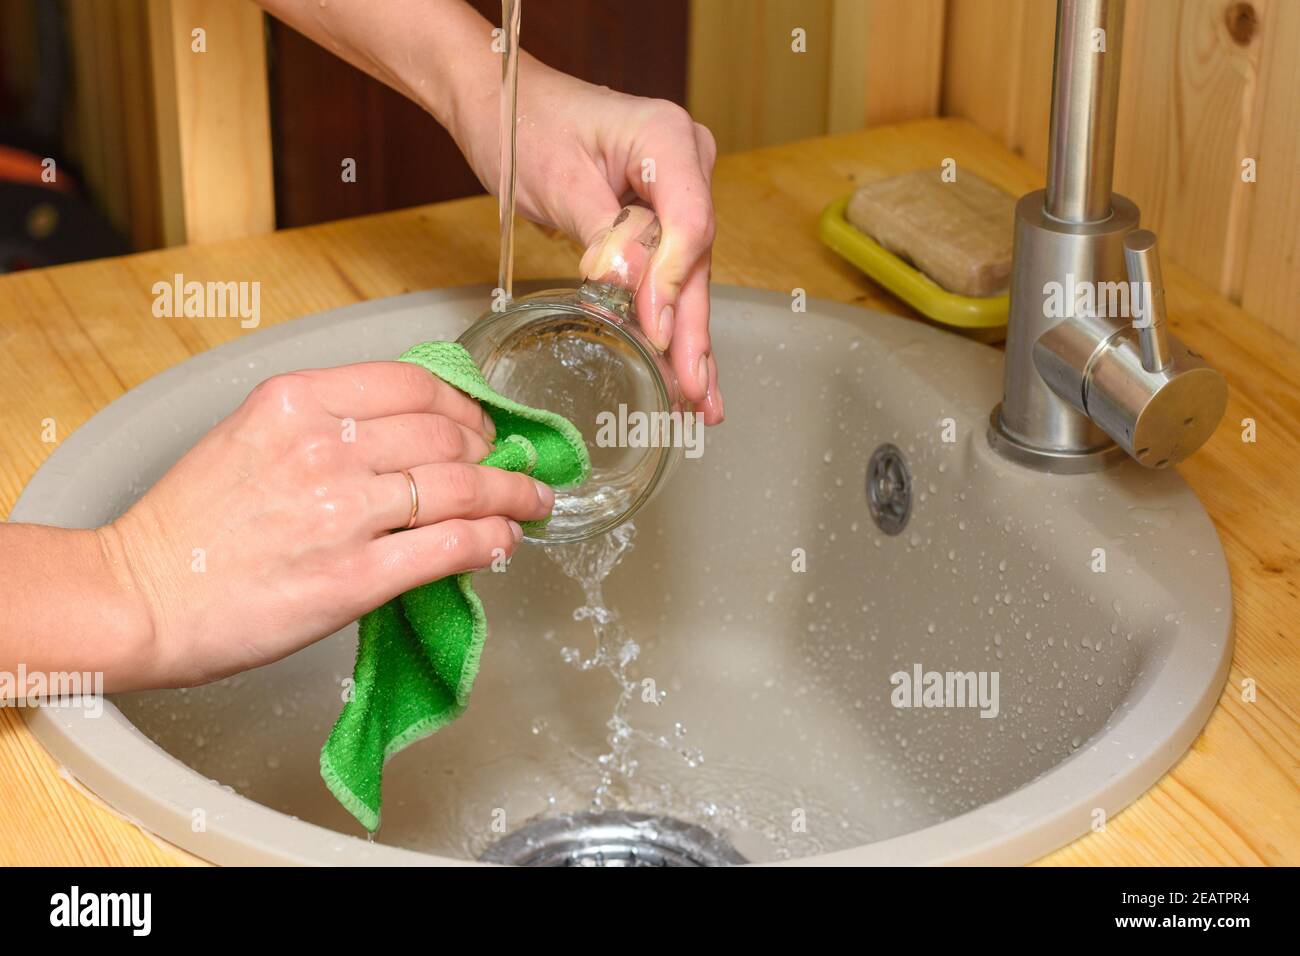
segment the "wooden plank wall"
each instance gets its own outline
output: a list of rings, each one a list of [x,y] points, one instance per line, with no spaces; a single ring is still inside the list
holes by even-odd
[[[936,115],[939,109],[943,45],[944,0],[719,0],[693,0],[691,14],[688,73],[688,106],[697,119],[712,129],[722,152],[732,152],[893,121]],[[803,29],[807,50],[794,51],[792,32]]]
[[[1130,0],[1127,16],[1115,183],[1140,204],[1146,224],[1160,232],[1164,254],[1295,341],[1300,339],[1300,0]],[[938,113],[968,117],[1040,168],[1045,168],[1055,2],[1045,0],[692,0],[687,103],[727,152]],[[160,234],[169,243],[253,234],[272,229],[270,156],[260,12],[246,0],[105,0],[70,4],[80,93],[87,98],[80,144],[109,213],[145,248]],[[209,52],[200,57],[187,51],[193,25],[209,29]],[[139,37],[147,20],[153,57],[143,57]],[[792,30],[805,31],[807,52],[792,51]],[[1255,182],[1243,181],[1242,163],[1254,160]]]
[[[1140,205],[1145,224],[1161,234],[1162,253],[1296,342],[1300,337],[1300,0],[1128,0],[1115,186]],[[1045,170],[1056,0],[693,0],[688,102],[696,116],[712,128],[724,153],[870,125],[938,114],[966,117]],[[798,25],[808,32],[808,53],[792,54],[789,32]],[[1256,181],[1243,181],[1242,162],[1255,160]]]
[[[148,33],[159,150],[160,193],[165,244],[198,243],[263,234],[274,230],[274,202],[264,17],[260,8],[248,0],[148,0]],[[194,34],[202,30],[202,51]]]
[[[136,250],[266,233],[275,228],[263,13],[251,0],[81,0],[65,5],[71,62],[74,128],[69,131],[73,157],[82,170],[89,191]],[[204,29],[205,52],[193,51],[193,30]]]
[[[1300,3],[1295,0],[1130,0],[1127,6],[1115,178],[1115,188],[1139,203],[1145,224],[1159,233],[1164,254],[1295,341],[1300,341],[1300,55]],[[1045,168],[1055,10],[1053,0],[949,0],[943,84],[943,113],[971,118],[1040,168]],[[1243,182],[1243,160],[1255,160],[1256,182]]]
[[[66,131],[72,156],[82,173],[85,187],[112,223],[136,249],[151,249],[163,244],[162,212],[159,197],[159,172],[146,8],[142,0],[99,0],[93,3],[70,3],[65,6],[72,76],[70,85],[72,128]]]

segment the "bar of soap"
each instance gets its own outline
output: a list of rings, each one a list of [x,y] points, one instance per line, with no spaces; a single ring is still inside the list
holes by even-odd
[[[955,181],[945,183],[937,170],[918,170],[865,185],[857,190],[849,202],[846,213],[849,222],[891,252],[909,262],[949,292],[976,298],[1002,294],[1008,289],[1011,267],[1015,199],[969,171],[959,171]]]

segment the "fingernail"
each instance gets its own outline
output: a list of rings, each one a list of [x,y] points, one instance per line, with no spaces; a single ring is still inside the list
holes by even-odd
[[[654,344],[661,349],[667,349],[672,337],[674,318],[674,309],[672,305],[668,305],[661,310],[657,327]]]
[[[534,480],[535,488],[539,501],[548,511],[553,507],[555,495],[553,489],[543,482]]]
[[[709,392],[707,397],[716,412],[719,424],[725,417],[725,409],[722,394],[719,388],[716,361],[710,354],[709,361],[710,383]]]
[[[523,530],[520,524],[513,520],[510,520],[509,523],[515,542],[519,542],[523,536]]]
[[[483,417],[483,422],[484,434],[490,443],[494,440],[496,433],[496,427],[494,421],[485,409],[482,413]]]
[[[698,390],[703,394],[707,393],[709,381],[708,358],[708,354],[702,354],[697,361],[696,374],[696,381],[698,386]]]

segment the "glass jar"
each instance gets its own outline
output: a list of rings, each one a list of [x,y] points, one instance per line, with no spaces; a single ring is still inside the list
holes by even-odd
[[[592,465],[590,479],[576,487],[558,489],[552,518],[547,527],[530,535],[530,540],[551,543],[579,541],[605,533],[630,519],[666,484],[683,456],[682,429],[689,427],[689,413],[667,358],[642,332],[632,302],[661,236],[658,220],[649,209],[631,205],[622,209],[602,244],[583,260],[587,277],[579,288],[542,291],[506,302],[504,309],[485,312],[460,338],[493,390],[521,403],[561,414],[575,425],[585,438]]]

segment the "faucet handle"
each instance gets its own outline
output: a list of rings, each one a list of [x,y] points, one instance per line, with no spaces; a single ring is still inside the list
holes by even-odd
[[[1135,320],[1132,324],[1138,333],[1143,368],[1148,372],[1158,372],[1168,367],[1171,360],[1170,344],[1166,328],[1165,300],[1161,267],[1154,233],[1145,229],[1136,229],[1124,238],[1124,254],[1131,291],[1130,304]]]
[[[1200,447],[1210,436],[1227,410],[1226,380],[1167,330],[1163,282],[1154,232],[1137,228],[1123,238],[1124,255],[1130,284],[1128,300],[1133,322],[1120,326],[1103,312],[1064,319],[1037,338],[1032,350],[1033,362],[1045,382],[1056,394],[1093,421],[1140,464],[1158,469],[1178,463]]]

